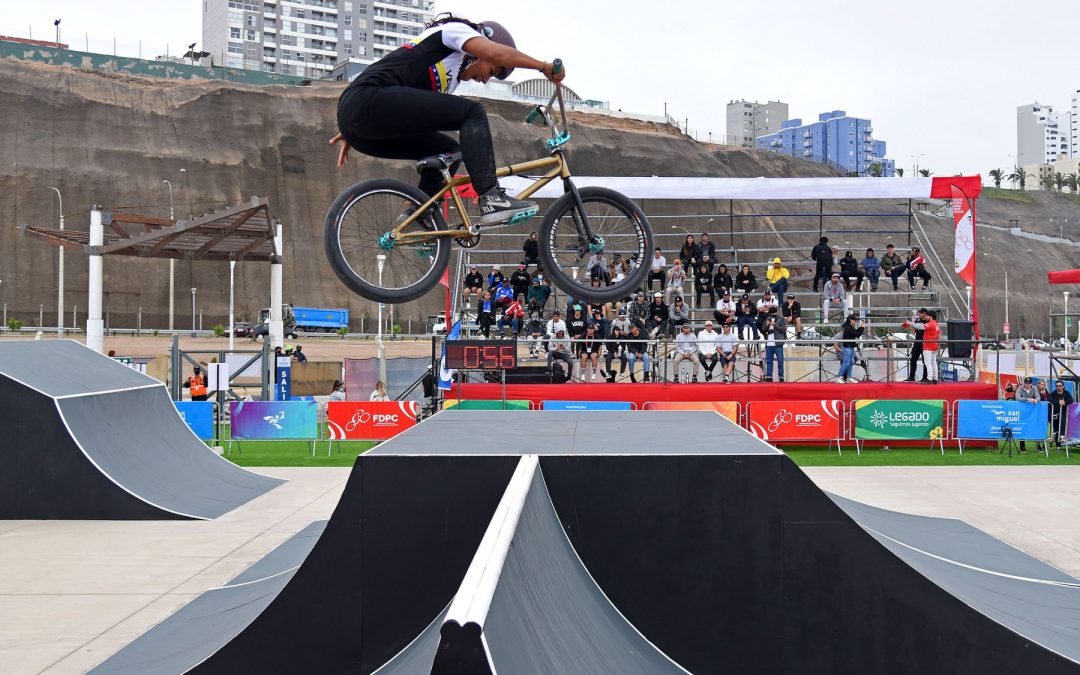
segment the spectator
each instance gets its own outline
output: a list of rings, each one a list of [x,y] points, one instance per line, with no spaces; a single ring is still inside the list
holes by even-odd
[[[849,307],[846,292],[840,278],[840,273],[832,273],[831,280],[824,285],[823,290],[823,298],[821,322],[826,324],[829,320],[829,309],[839,309],[845,316],[849,311]]]
[[[622,336],[625,336],[629,332],[630,322],[627,317],[627,313],[624,309],[620,309],[617,314],[617,318],[612,322],[609,328],[609,331],[619,327]]]
[[[531,278],[526,270],[527,266],[525,262],[521,262],[512,274],[509,280],[513,291],[514,297],[525,296],[528,292],[531,282]]]
[[[654,251],[653,257],[649,260],[649,272],[647,278],[647,290],[651,291],[653,280],[659,281],[662,289],[665,282],[665,269],[667,265],[666,258],[662,255],[661,250],[658,246]]]
[[[495,264],[488,276],[488,288],[492,290],[500,286],[505,277],[504,276],[501,270],[501,265]]]
[[[736,359],[739,349],[739,345],[729,323],[722,326],[722,331],[717,339],[717,344],[719,348],[719,361],[722,365],[723,379],[724,384],[730,382],[734,368]]]
[[[544,331],[544,324],[542,310],[537,304],[535,300],[529,302],[529,314],[525,326],[526,341],[529,347],[529,355],[533,358],[537,358],[543,343]]]
[[[681,326],[688,325],[690,321],[690,310],[688,305],[686,305],[681,296],[676,296],[674,304],[669,307],[669,322],[668,333],[669,337],[675,336],[677,327]]]
[[[767,289],[760,300],[756,304],[756,322],[759,333],[764,333],[763,325],[768,316],[770,309],[779,308],[779,300],[773,296],[772,291]]]
[[[482,294],[484,286],[484,279],[478,270],[478,266],[474,264],[470,266],[470,271],[465,277],[463,284],[462,299],[467,305],[473,295],[478,297]]]
[[[914,322],[904,322],[903,327],[909,326],[923,331],[923,361],[930,384],[938,384],[937,353],[939,349],[940,329],[936,320],[936,312],[920,310],[919,320]]]
[[[485,338],[489,337],[490,328],[495,322],[495,304],[490,291],[484,291],[482,298],[478,306],[479,310],[477,320],[479,329],[483,334]]]
[[[590,279],[594,286],[606,285],[610,277],[607,276],[608,261],[602,250],[593,254],[586,265],[589,271]]]
[[[798,302],[794,293],[788,293],[786,300],[782,308],[782,315],[787,325],[794,325],[796,332],[796,337],[801,338],[802,329],[801,322],[801,303]]]
[[[641,330],[637,324],[633,324],[630,329],[630,333],[624,342],[629,366],[630,376],[631,382],[637,383],[635,375],[635,365],[636,361],[641,360],[643,365],[643,381],[647,383],[650,379],[650,360],[648,352],[648,344]]]
[[[854,382],[853,371],[856,349],[858,341],[864,333],[865,327],[857,325],[858,316],[853,313],[847,316],[841,328],[841,340],[839,344],[841,355],[841,364],[836,383]]]
[[[591,315],[589,325],[596,328],[597,335],[601,340],[606,337],[608,329],[608,322],[606,317],[606,313],[602,306],[591,306]]]
[[[636,324],[644,331],[650,315],[650,305],[645,302],[645,293],[639,291],[636,295],[635,300],[629,304],[628,315],[628,319],[631,324]],[[628,334],[628,331],[623,334]]]
[[[771,267],[767,271],[767,280],[770,288],[777,298],[783,298],[788,291],[789,285],[790,271],[786,268],[782,266],[782,260],[778,257],[774,257]]]
[[[1040,402],[1041,398],[1036,388],[1032,383],[1032,377],[1025,377],[1021,386],[1015,391],[1015,401],[1025,403],[1035,404]],[[1019,452],[1023,453],[1026,452],[1026,443],[1022,440],[1020,443]]]
[[[499,286],[494,289],[493,298],[496,306],[505,307],[509,305],[515,299],[515,293],[509,279],[503,278]]]
[[[384,382],[380,381],[376,381],[375,387],[369,396],[369,401],[390,401]]]
[[[709,306],[716,304],[716,298],[713,285],[713,278],[711,274],[707,263],[703,262],[699,265],[697,274],[695,276],[695,282],[696,306],[700,308],[702,305],[702,294],[708,293],[710,302]]]
[[[729,325],[735,320],[736,312],[736,303],[731,300],[731,292],[726,288],[722,290],[722,297],[716,304],[714,314],[714,318],[718,325]]]
[[[596,381],[602,338],[597,336],[595,326],[591,325],[586,326],[586,331],[579,341],[575,343],[576,352],[580,361],[580,376],[582,381]],[[588,369],[589,375],[586,375]]]
[[[907,270],[907,275],[911,291],[915,290],[916,282],[916,278],[923,279],[922,290],[927,292],[929,283],[932,277],[926,269],[925,265],[926,261],[918,246],[912,248],[912,252],[908,257],[906,266]]]
[[[863,259],[860,264],[870,285],[870,291],[877,291],[881,270],[880,260],[875,255],[874,248],[868,248]]]
[[[716,260],[716,249],[715,244],[711,241],[709,233],[702,233],[698,245],[701,256],[700,263],[705,264],[710,272]]]
[[[567,381],[572,378],[574,369],[574,361],[571,351],[571,343],[566,335],[566,331],[562,328],[558,328],[554,334],[554,338],[550,342],[550,348],[548,354],[548,368],[554,383],[559,383]],[[556,361],[561,361],[565,368],[565,376],[559,376],[556,372]]]
[[[1048,400],[1050,404],[1051,426],[1054,444],[1059,447],[1066,437],[1067,408],[1074,402],[1072,395],[1066,390],[1063,380],[1056,380],[1053,391],[1049,393]]]
[[[765,352],[766,370],[765,381],[773,381],[773,365],[775,360],[777,364],[777,370],[778,382],[784,382],[784,347],[786,339],[787,325],[777,307],[773,306],[769,310],[767,317],[763,325],[763,332],[766,341]]]
[[[329,397],[329,401],[346,401],[346,393],[340,380],[335,380],[332,386],[332,391]]]
[[[664,296],[665,303],[670,304],[673,296],[682,295],[687,275],[681,259],[676,259],[671,267],[666,274],[666,282]]]
[[[621,325],[612,324],[611,330],[611,334],[605,342],[605,366],[606,378],[608,382],[614,382],[616,379],[616,374],[612,367],[613,361],[617,358],[620,363],[620,368],[618,374],[620,377],[625,372],[627,364],[627,357],[625,343],[625,334]]]
[[[897,280],[900,273],[902,273],[904,267],[900,257],[895,252],[895,248],[893,244],[888,244],[886,248],[886,252],[881,261],[881,268],[882,274],[891,280],[894,291],[898,290]]]
[[[684,243],[680,249],[678,256],[684,270],[695,270],[701,259],[701,252],[700,248],[696,242],[693,235],[687,234]]]
[[[550,283],[546,276],[544,269],[541,265],[537,264],[536,271],[532,278],[539,279],[541,284],[546,285],[550,288]]]
[[[680,332],[675,339],[675,355],[673,368],[677,382],[679,378],[680,365],[682,361],[689,361],[692,365],[692,381],[697,383],[697,378],[699,365],[696,357],[698,352],[696,335],[692,332],[690,323],[682,323]]]
[[[668,306],[663,302],[663,294],[657,291],[654,295],[653,303],[649,305],[649,316],[645,323],[646,333],[650,338],[655,337],[656,334],[663,331],[667,326],[669,318]]]
[[[190,401],[206,401],[208,397],[208,393],[206,381],[206,377],[200,366],[193,367],[193,374],[184,382],[183,387],[189,389],[190,397]]]
[[[734,292],[742,294],[748,294],[753,292],[758,288],[759,283],[748,265],[743,265],[739,273],[736,275],[734,283]]]
[[[704,329],[697,334],[698,361],[705,371],[704,378],[706,382],[710,382],[713,377],[713,373],[718,361],[717,349],[719,337],[719,333],[715,332],[712,321],[706,321]]]
[[[725,264],[721,263],[718,267],[713,279],[713,285],[717,292],[721,292],[724,290],[731,290],[734,286],[734,282],[731,276],[728,272]]]
[[[849,292],[853,290],[858,291],[861,289],[861,285],[864,274],[860,271],[858,262],[854,257],[852,251],[847,251],[839,263],[840,267],[841,277],[844,284],[845,290]],[[856,279],[853,285],[851,279]]]
[[[537,231],[532,231],[524,242],[522,248],[524,255],[524,262],[526,265],[531,264],[540,265],[540,260],[538,246]]]
[[[822,236],[818,244],[814,246],[810,254],[810,258],[816,262],[814,281],[813,279],[813,289],[816,293],[819,289],[819,280],[826,284],[832,275],[833,257],[832,249],[828,245],[828,238]]]
[[[751,303],[750,298],[748,294],[743,294],[736,306],[736,313],[735,311],[738,340],[749,339],[744,336],[744,328],[748,326],[752,331],[752,335],[755,340],[760,337],[757,326],[756,318],[757,314],[755,305]]]
[[[912,327],[913,335],[913,342],[911,352],[909,356],[908,375],[905,381],[910,382],[915,382],[918,367],[922,362],[924,332],[922,328],[916,328]],[[920,308],[916,315],[908,325],[913,326],[917,321],[919,317],[923,317],[928,311],[924,308]],[[923,377],[918,381],[925,383],[929,381],[927,374],[929,372],[923,367]]]
[[[539,275],[532,279],[531,284],[528,290],[526,297],[530,305],[535,302],[537,306],[542,312],[551,293],[550,285],[546,283],[542,283]]]
[[[585,333],[589,320],[580,305],[574,305],[567,320],[567,336],[572,340],[576,340],[582,337]]]
[[[522,327],[524,316],[524,309],[522,304],[523,296],[517,296],[505,309],[502,316],[498,319],[497,324],[498,333],[502,337],[507,337],[511,336],[517,338]],[[510,336],[505,332],[508,327],[511,332]]]
[[[567,329],[566,323],[562,319],[559,311],[555,310],[552,315],[552,318],[547,323],[545,330],[545,335],[550,337],[556,335],[559,330],[561,330],[565,333]]]
[[[294,350],[293,354],[293,358],[299,363],[306,363],[308,359],[302,350],[302,345],[297,345]]]

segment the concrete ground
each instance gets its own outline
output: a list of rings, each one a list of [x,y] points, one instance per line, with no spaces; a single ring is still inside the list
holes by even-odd
[[[288,483],[214,522],[0,521],[0,670],[6,673],[81,673],[91,668],[205,590],[219,586],[312,521],[330,517],[350,472],[348,468],[284,468],[260,470],[265,474],[289,479]],[[1080,467],[1050,467],[925,467],[811,468],[806,471],[822,488],[875,506],[921,514],[959,518],[1080,578]]]

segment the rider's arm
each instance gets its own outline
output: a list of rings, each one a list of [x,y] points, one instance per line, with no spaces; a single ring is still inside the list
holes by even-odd
[[[463,51],[476,57],[503,67],[528,68],[542,72],[546,78],[554,82],[561,82],[565,76],[565,66],[556,74],[552,63],[542,62],[511,47],[500,44],[486,38],[477,36],[468,40],[463,45]]]

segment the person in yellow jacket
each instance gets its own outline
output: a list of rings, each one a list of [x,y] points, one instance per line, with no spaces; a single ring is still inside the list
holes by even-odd
[[[766,277],[774,296],[781,298],[785,297],[789,286],[789,281],[790,273],[788,269],[782,266],[781,258],[775,257],[772,262],[772,264],[767,271]]]

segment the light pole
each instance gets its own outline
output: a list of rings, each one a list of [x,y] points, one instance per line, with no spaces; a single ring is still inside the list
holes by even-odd
[[[192,336],[193,338],[197,336],[196,327],[196,297],[197,289],[192,286],[191,291],[192,322]]]
[[[919,176],[918,167],[918,163],[921,157],[925,156],[925,152],[917,155],[912,155],[913,160],[914,172],[914,176],[912,177],[918,178]]]
[[[174,299],[175,291],[174,287],[175,273],[175,258],[169,258],[169,289],[168,312],[168,327],[169,331],[174,331]],[[167,178],[162,181],[168,187],[169,201],[169,217],[171,222],[175,225],[174,209],[173,204],[173,192],[171,183]]]
[[[229,304],[229,351],[233,350],[234,346],[234,277],[236,261],[231,259],[229,263],[230,269]]]
[[[1064,339],[1067,353],[1069,350],[1069,322],[1068,309],[1069,291],[1063,291],[1064,301],[1064,314],[1063,325]]]
[[[383,339],[383,323],[384,303],[380,302],[378,308],[378,331],[376,340],[377,350],[380,366],[380,380],[386,385],[386,368],[385,353]],[[382,286],[383,270],[386,259],[385,253],[376,255],[379,281],[380,288]]]
[[[1004,309],[1005,317],[1004,322],[1006,329],[1004,333],[1007,342],[1009,335],[1009,330],[1007,329],[1009,326],[1009,300],[1008,277],[1008,270],[1006,267],[1004,279],[1005,293],[1005,302]]]
[[[56,32],[56,42],[58,46],[60,43],[60,27],[61,19],[57,18],[59,19],[54,20],[54,25]]]
[[[63,336],[64,316],[64,247],[60,246],[58,252],[58,297],[57,301],[58,323],[58,335]],[[50,189],[56,192],[59,200],[59,226],[60,232],[64,230],[65,223],[62,200],[62,196],[58,188],[52,186]],[[59,20],[55,21],[58,27]]]

